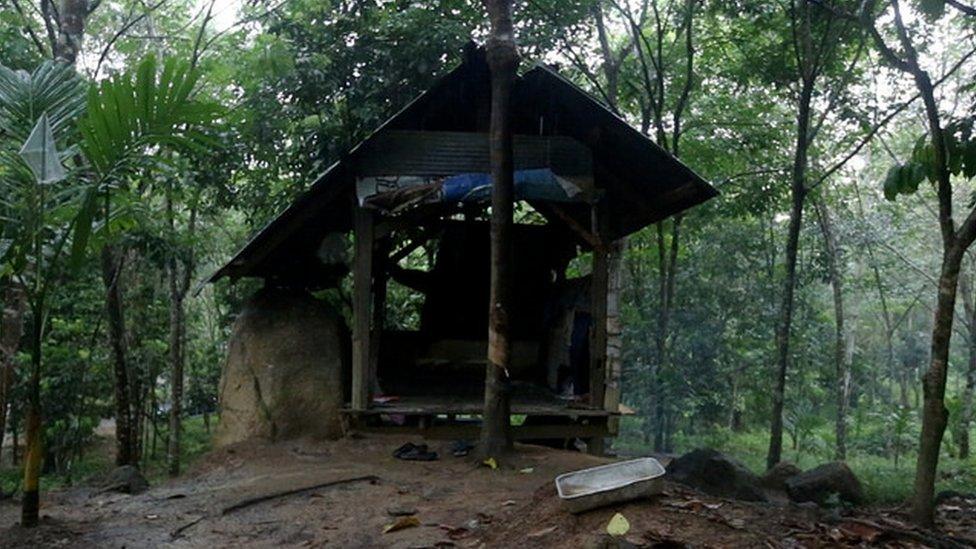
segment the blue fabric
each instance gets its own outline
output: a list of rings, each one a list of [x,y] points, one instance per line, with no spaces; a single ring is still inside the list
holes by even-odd
[[[516,170],[514,174],[515,184],[515,200],[538,200],[564,202],[576,201],[573,197],[569,196],[555,174],[550,169],[532,169],[528,170]],[[491,190],[491,175],[484,173],[467,173],[449,177],[444,180],[442,188],[442,201],[447,202],[478,202],[490,200]]]

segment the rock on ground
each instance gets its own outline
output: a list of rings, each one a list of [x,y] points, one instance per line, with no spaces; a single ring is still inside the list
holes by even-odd
[[[116,468],[108,474],[103,484],[105,491],[111,491],[132,494],[139,494],[145,492],[149,487],[149,483],[137,468],[131,465],[125,465]]]
[[[813,502],[819,505],[824,505],[831,496],[836,495],[842,500],[852,504],[859,504],[864,501],[863,489],[858,479],[846,464],[840,461],[835,461],[818,466],[793,477],[786,481],[787,492],[791,500],[798,502]]]
[[[342,436],[340,410],[344,400],[342,379],[346,371],[349,342],[348,332],[341,316],[321,301],[307,293],[266,288],[259,291],[249,300],[234,325],[220,386],[220,422],[216,431],[215,446],[224,446],[250,439],[277,440],[305,437],[316,439],[333,439]]]
[[[760,479],[760,485],[765,489],[786,491],[786,481],[800,474],[802,471],[799,467],[791,462],[784,461],[776,464],[770,469],[765,472]]]
[[[668,474],[672,480],[688,485],[711,495],[748,501],[767,501],[767,497],[759,487],[759,480],[756,475],[738,461],[713,449],[696,449],[674,460],[668,467]]]

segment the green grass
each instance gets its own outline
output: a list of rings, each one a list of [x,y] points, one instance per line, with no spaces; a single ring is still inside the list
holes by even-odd
[[[904,502],[912,496],[916,453],[912,452],[900,456],[897,466],[891,458],[849,450],[847,463],[861,481],[869,504],[878,505],[896,505]],[[763,430],[754,430],[738,433],[734,433],[726,429],[718,429],[693,436],[678,436],[675,441],[675,452],[680,454],[700,447],[708,447],[716,449],[739,460],[753,471],[759,473],[765,469],[765,459],[768,447],[768,433]],[[935,491],[950,490],[973,492],[976,488],[976,458],[960,460],[943,453],[939,466],[939,479]],[[623,455],[640,455],[648,452],[652,449],[645,444],[639,434],[639,418],[625,418],[630,424],[621,424],[621,436],[614,442],[614,450]],[[804,470],[832,460],[832,448],[829,444],[815,445],[815,449],[802,452],[794,451],[786,438],[783,458],[796,464]],[[814,437],[826,441],[832,441],[830,432],[816,433]]]
[[[96,441],[85,453],[83,458],[71,464],[68,474],[46,474],[41,476],[41,491],[46,491],[86,482],[105,474],[114,467],[114,440],[102,438]],[[185,418],[181,454],[181,469],[185,470],[211,448],[211,436],[206,432],[202,417]],[[166,478],[166,453],[161,440],[155,456],[147,456],[142,465],[143,472],[152,485]],[[5,451],[3,464],[0,468],[0,489],[8,493],[20,488],[22,478],[22,467],[12,467],[8,461],[9,453]]]

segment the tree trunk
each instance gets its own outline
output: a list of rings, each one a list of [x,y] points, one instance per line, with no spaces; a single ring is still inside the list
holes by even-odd
[[[175,255],[168,261],[168,270],[170,297],[170,315],[169,354],[171,370],[171,405],[169,421],[170,437],[167,451],[169,476],[179,476],[182,432],[186,329],[184,304],[189,288],[194,266],[192,254],[182,262]],[[172,235],[176,238],[176,225],[172,199],[169,192],[166,200],[167,214]],[[189,237],[193,237],[196,221],[196,205],[191,208],[187,232]],[[179,263],[183,263],[182,271]]]
[[[828,273],[833,296],[835,320],[835,339],[834,343],[835,383],[836,392],[835,397],[835,460],[846,460],[846,420],[848,403],[850,396],[850,370],[845,346],[847,337],[844,322],[843,281],[840,269],[840,252],[836,236],[833,231],[829,210],[822,199],[816,199],[814,203],[826,250]]]
[[[954,246],[944,252],[939,284],[939,290],[933,326],[930,363],[928,371],[922,377],[923,396],[922,423],[919,452],[916,465],[915,490],[912,509],[913,520],[920,525],[930,527],[934,524],[934,492],[940,447],[948,419],[948,411],[945,406],[945,392],[951,334],[960,266],[964,251]]]
[[[796,268],[803,209],[806,191],[805,187],[810,109],[810,102],[812,94],[812,82],[805,83],[801,95],[798,118],[797,137],[791,186],[791,204],[786,249],[786,271],[783,283],[783,291],[776,334],[776,360],[777,372],[773,394],[773,405],[769,448],[767,456],[767,467],[771,468],[781,460],[786,377],[789,363],[790,342],[796,278]]]
[[[169,420],[170,436],[167,455],[168,461],[168,472],[170,476],[178,476],[180,471],[181,431],[184,368],[183,355],[183,297],[179,292],[177,285],[175,260],[172,262],[170,274],[170,332],[169,336],[171,371],[171,404]]]
[[[39,521],[39,482],[43,453],[43,436],[40,393],[40,386],[44,313],[44,304],[42,296],[31,308],[33,317],[31,339],[31,374],[28,392],[28,409],[26,425],[27,446],[24,473],[21,526],[26,527],[36,527]]]
[[[137,459],[133,437],[133,421],[130,403],[130,387],[127,360],[123,305],[122,300],[120,278],[122,270],[122,254],[113,244],[105,244],[101,251],[101,265],[103,282],[106,293],[106,310],[111,359],[113,364],[115,383],[116,441],[116,465],[137,464]]]
[[[959,460],[967,460],[970,456],[970,433],[973,416],[973,412],[974,390],[976,390],[976,331],[971,327],[969,330],[969,352],[968,367],[962,401],[962,409],[959,422]]]
[[[970,454],[970,432],[973,410],[973,394],[976,387],[976,302],[974,302],[972,272],[965,274],[960,274],[960,281],[959,290],[962,294],[961,298],[963,302],[967,332],[968,362],[965,379],[957,436],[960,460],[968,459]]]
[[[491,278],[489,324],[488,362],[486,369],[485,397],[480,438],[480,452],[485,456],[497,456],[511,449],[509,368],[511,357],[511,341],[509,337],[509,318],[513,280],[511,271],[514,185],[513,138],[511,124],[511,95],[519,59],[514,35],[511,0],[484,0],[491,24],[491,32],[487,45],[487,58],[491,73],[490,155],[493,186],[492,192],[491,243]]]
[[[798,188],[794,184],[786,247],[786,272],[783,284],[783,292],[776,334],[777,372],[773,393],[773,406],[769,448],[767,456],[767,467],[771,468],[782,459],[783,413],[785,398],[786,377],[789,361],[789,345],[793,308],[793,299],[796,276],[796,266],[804,200],[802,188]]]
[[[23,333],[23,318],[26,308],[26,300],[22,290],[13,280],[7,280],[5,286],[2,316],[0,322],[0,450],[2,450],[2,441],[6,432],[8,409],[10,405],[10,398],[15,377],[16,357]],[[0,461],[2,461],[2,454],[0,454]]]
[[[57,13],[58,17],[58,34],[54,45],[53,52],[55,59],[74,66],[81,50],[86,19],[90,12],[88,0],[63,0]]]
[[[678,214],[673,218],[670,244],[666,246],[663,221],[657,224],[659,271],[659,301],[657,331],[655,339],[657,354],[654,383],[655,397],[654,423],[655,427],[654,447],[656,452],[663,452],[666,446],[666,418],[668,413],[664,391],[664,377],[669,369],[669,352],[668,345],[669,327],[675,290],[677,264],[682,216]]]

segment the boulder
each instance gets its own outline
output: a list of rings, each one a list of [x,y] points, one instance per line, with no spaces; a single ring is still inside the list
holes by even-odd
[[[215,446],[223,446],[251,439],[274,441],[298,438],[335,439],[342,435],[340,410],[344,401],[343,378],[347,376],[350,339],[343,319],[335,310],[306,292],[265,288],[256,293],[246,304],[234,325],[228,348],[228,356],[222,372],[219,395],[221,413],[215,436]]]
[[[667,468],[669,477],[673,480],[690,486],[714,496],[751,501],[767,501],[767,497],[759,487],[759,478],[738,461],[713,449],[697,449],[674,460]]]
[[[791,478],[803,472],[798,466],[790,462],[783,461],[778,463],[764,473],[760,479],[760,486],[767,489],[785,491],[786,489],[786,481]]]
[[[130,494],[139,494],[149,489],[149,483],[137,468],[131,465],[124,465],[116,468],[107,476],[103,484],[104,491],[120,492]]]
[[[863,489],[858,479],[846,464],[840,461],[835,461],[818,466],[786,480],[787,493],[793,502],[812,502],[823,506],[832,495],[837,495],[840,500],[853,504],[860,504],[864,499]]]

